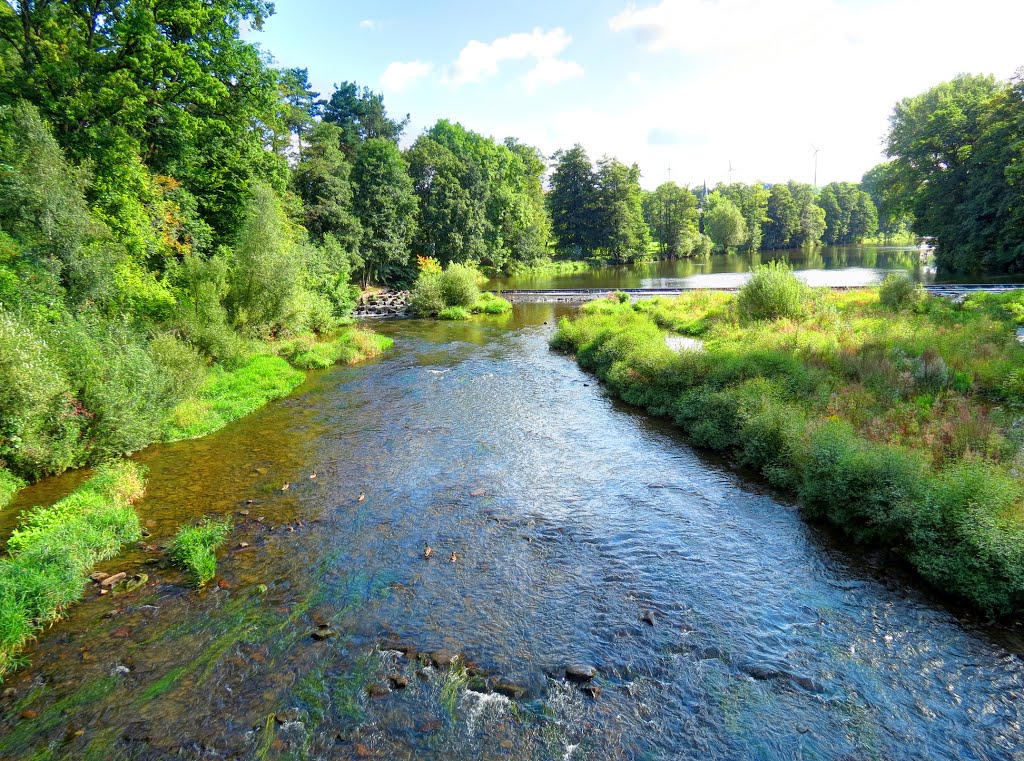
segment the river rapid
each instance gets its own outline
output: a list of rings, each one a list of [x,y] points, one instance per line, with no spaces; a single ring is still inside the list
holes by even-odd
[[[236,527],[212,585],[197,594],[157,549],[135,548],[102,570],[147,573],[147,585],[124,596],[88,596],[28,650],[33,663],[8,679],[0,705],[0,758],[561,759],[1024,759],[1024,642],[1016,625],[988,626],[923,591],[886,558],[858,552],[824,528],[807,524],[793,503],[722,461],[688,447],[672,427],[609,399],[594,379],[547,345],[562,306],[524,304],[511,315],[451,324],[407,319],[374,326],[395,338],[395,349],[375,362],[316,373],[297,393],[203,440],[150,448],[137,457],[149,467],[149,490],[137,509],[149,531],[148,548],[165,543],[181,523],[206,514],[233,514]],[[0,518],[5,535],[20,507],[57,499],[82,476],[73,475],[32,486]],[[588,686],[564,678],[573,663],[597,668]]]

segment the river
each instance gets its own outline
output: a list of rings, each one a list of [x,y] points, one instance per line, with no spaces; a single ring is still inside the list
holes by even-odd
[[[0,705],[0,758],[621,759],[1024,759],[1024,641],[1018,628],[988,626],[934,598],[882,557],[856,552],[826,529],[806,523],[793,503],[718,459],[690,448],[671,427],[609,399],[596,381],[546,345],[563,306],[526,304],[508,316],[453,323],[404,320],[377,326],[395,338],[395,350],[374,362],[315,373],[296,393],[203,440],[149,448],[137,457],[149,467],[149,492],[138,508],[153,546],[165,542],[180,523],[205,514],[233,514],[237,527],[218,567],[218,582],[199,594],[153,550],[136,548],[102,569],[148,573],[148,585],[128,595],[99,597],[93,590],[28,651],[33,663],[8,680]],[[469,689],[460,671],[415,665],[395,650],[457,654],[525,693],[516,699]],[[8,529],[19,507],[60,497],[81,475],[38,483],[0,516]],[[597,699],[563,676],[574,662],[596,666]]]
[[[1019,282],[1021,277],[953,277],[937,273],[930,257],[923,258],[919,248],[903,246],[864,245],[860,246],[831,246],[749,254],[715,254],[707,257],[666,260],[636,265],[593,268],[583,272],[563,274],[526,274],[492,279],[486,286],[491,289],[635,288],[736,288],[745,281],[752,266],[772,260],[788,262],[800,276],[813,286],[824,285],[854,287],[876,284],[892,272],[905,272],[914,280],[925,284],[961,282]]]

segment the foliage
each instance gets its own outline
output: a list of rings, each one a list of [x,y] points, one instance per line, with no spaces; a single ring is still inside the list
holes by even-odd
[[[833,182],[822,189],[817,202],[825,214],[825,224],[824,241],[829,244],[837,245],[863,242],[865,238],[874,235],[878,228],[877,210],[870,196],[854,183]]]
[[[16,493],[25,485],[25,482],[4,468],[0,468],[0,510],[7,506],[13,498]]]
[[[216,550],[224,544],[232,527],[231,520],[214,521],[208,518],[194,526],[183,526],[177,531],[168,548],[168,554],[175,563],[188,571],[197,587],[202,587],[216,575]]]
[[[749,280],[739,290],[736,302],[738,311],[741,317],[751,320],[771,320],[781,318],[798,318],[804,314],[809,294],[809,287],[793,274],[792,270],[785,262],[775,261],[753,267]]]
[[[652,238],[658,243],[660,252],[664,255],[676,257],[691,255],[699,235],[697,203],[697,198],[688,188],[679,186],[670,181],[660,185],[654,192],[644,195],[644,216],[650,228]]]
[[[764,224],[769,221],[768,213],[770,193],[762,183],[747,184],[743,183],[731,183],[718,186],[716,192],[734,204],[742,216],[746,231],[741,242],[747,251],[755,251],[762,248],[762,229]]]
[[[740,210],[728,199],[721,196],[716,192],[711,194],[708,200],[709,207],[705,217],[705,230],[716,247],[727,251],[732,250],[744,243],[747,239],[746,223]]]
[[[437,316],[440,320],[459,321],[468,320],[470,317],[470,312],[462,306],[449,306],[442,309]]]
[[[455,307],[465,310],[473,308],[478,302],[481,296],[478,283],[482,279],[479,271],[472,266],[451,262],[441,273],[432,267],[422,269],[411,294],[410,305],[413,311],[420,316],[439,316],[446,308]]]
[[[871,290],[807,294],[802,300],[781,298],[780,303],[800,306],[781,318],[738,321],[740,296],[697,292],[674,299],[651,299],[633,305],[606,299],[587,304],[576,318],[562,320],[551,346],[575,353],[580,365],[594,371],[616,396],[676,421],[695,444],[729,452],[739,463],[759,470],[772,484],[796,493],[808,514],[832,521],[858,540],[888,546],[904,554],[925,579],[993,614],[1020,612],[1024,604],[1024,494],[1019,481],[1021,438],[1017,421],[1024,406],[1024,378],[1024,350],[1011,338],[1024,310],[1024,294],[974,294],[961,305],[924,296],[917,309],[892,312]],[[664,329],[702,338],[701,351],[676,351],[666,346]],[[761,276],[767,282],[785,284],[792,273],[769,267]]]
[[[276,348],[279,355],[285,357],[294,367],[305,370],[326,368],[338,364],[351,364],[372,357],[378,356],[393,345],[392,339],[362,329],[348,328],[327,340],[317,341],[312,335],[307,335],[281,343]]]
[[[913,213],[913,228],[917,233],[937,238],[936,261],[941,267],[956,272],[1016,272],[1024,266],[1024,236],[1022,224],[1021,140],[1024,135],[1024,78],[1019,71],[1010,83],[997,82],[993,77],[963,74],[898,103],[892,112],[885,151],[892,160],[881,179],[890,214]]]
[[[0,679],[20,663],[19,650],[42,628],[60,616],[64,609],[81,597],[89,572],[96,563],[116,555],[122,546],[141,537],[140,521],[130,504],[143,496],[144,475],[141,467],[128,460],[99,466],[91,479],[67,497],[48,508],[37,508],[27,513],[7,543],[8,556],[0,560]]]
[[[472,312],[492,315],[505,314],[513,310],[513,304],[507,300],[489,292],[485,292],[481,294],[472,308]]]
[[[882,305],[893,310],[899,310],[912,307],[919,303],[924,296],[924,292],[920,285],[915,283],[904,273],[892,273],[887,276],[879,288],[879,300]]]
[[[353,208],[362,230],[359,248],[363,263],[362,277],[363,285],[387,280],[408,263],[410,245],[416,230],[416,213],[418,204],[405,159],[395,144],[384,138],[371,138],[359,144],[355,151],[352,176],[356,187],[353,202]]]
[[[550,190],[547,196],[553,232],[558,253],[569,259],[580,260],[587,258],[594,248],[598,230],[597,181],[593,166],[583,147],[577,144],[570,149],[557,152],[553,157],[556,163],[550,178]]]

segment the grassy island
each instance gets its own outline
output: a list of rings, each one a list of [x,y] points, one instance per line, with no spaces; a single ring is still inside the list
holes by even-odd
[[[796,495],[808,515],[835,523],[856,540],[898,550],[930,583],[996,615],[1024,609],[1024,450],[1024,347],[1017,341],[1017,326],[1024,321],[1024,292],[973,295],[962,303],[927,296],[904,279],[892,278],[879,288],[840,292],[809,289],[782,266],[761,267],[738,295],[702,292],[635,303],[612,298],[590,303],[571,319],[563,319],[551,345],[574,354],[581,366],[595,372],[615,396],[679,424],[695,445],[730,454],[738,465],[758,470],[770,483]]]

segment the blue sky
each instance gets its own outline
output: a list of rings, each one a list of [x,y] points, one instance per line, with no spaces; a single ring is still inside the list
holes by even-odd
[[[1024,3],[1001,0],[847,0],[558,0],[509,3],[390,1],[342,4],[325,0],[277,0],[277,12],[260,32],[247,33],[282,65],[307,67],[314,86],[327,96],[335,82],[356,81],[384,94],[389,113],[411,115],[410,139],[442,117],[500,139],[511,134],[549,153],[580,141],[594,158],[606,153],[641,165],[644,186],[653,187],[668,178],[693,185],[728,180],[731,162],[734,180],[770,182],[813,179],[813,144],[820,148],[818,181],[855,180],[881,159],[881,141],[893,103],[963,71],[1009,77],[1024,61],[1019,36],[1024,25]]]

